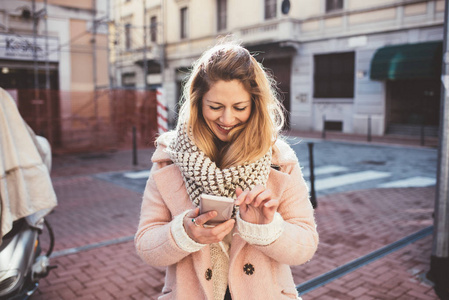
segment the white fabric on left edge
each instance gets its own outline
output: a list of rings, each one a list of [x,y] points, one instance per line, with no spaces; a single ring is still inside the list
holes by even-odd
[[[56,196],[52,184],[49,171],[43,160],[44,151],[40,146],[33,131],[28,126],[22,118],[13,99],[4,89],[0,88],[0,204],[0,235],[2,237],[11,230],[13,221],[26,217],[29,222],[36,222],[51,211],[57,204]]]

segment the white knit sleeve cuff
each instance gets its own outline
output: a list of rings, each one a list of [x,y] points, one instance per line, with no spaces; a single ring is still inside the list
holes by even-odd
[[[175,217],[172,222],[171,227],[171,231],[174,239],[177,245],[183,250],[191,253],[196,252],[202,249],[206,244],[201,244],[196,242],[190,238],[185,229],[183,225],[183,220],[185,216],[191,210],[188,210],[183,213]]]
[[[280,237],[284,230],[285,224],[283,219],[281,215],[276,211],[272,222],[268,224],[255,224],[247,222],[242,219],[238,213],[237,216],[237,224],[240,236],[246,241],[250,244],[262,246],[265,246],[270,244]]]

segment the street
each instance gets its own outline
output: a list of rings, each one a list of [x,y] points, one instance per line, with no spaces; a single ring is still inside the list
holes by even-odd
[[[363,144],[307,139],[301,140],[295,137],[289,137],[287,141],[295,151],[303,168],[303,173],[306,180],[310,182],[309,156],[308,143],[313,143],[314,168],[316,195],[321,196],[336,193],[362,189],[396,187],[423,187],[436,185],[437,149]],[[143,191],[149,172],[148,170],[117,172],[95,174],[96,178],[103,179],[138,192]]]
[[[58,266],[47,278],[41,280],[39,289],[33,299],[100,299],[158,299],[164,282],[164,268],[151,267],[142,262],[135,252],[133,241],[139,218],[142,193],[150,166],[151,148],[139,149],[139,162],[137,166],[132,166],[132,151],[55,156],[53,163],[52,180],[60,204],[48,218],[57,238],[51,261]],[[428,230],[431,225],[434,200],[434,183],[436,163],[436,149],[387,146],[313,140],[318,204],[316,215],[320,240],[318,252],[309,263],[291,268],[296,284],[304,283],[424,229]],[[335,299],[356,300],[366,294],[366,299],[407,300],[437,299],[431,286],[422,279],[429,266],[432,236],[427,233],[418,240],[372,263],[353,270],[348,274],[329,283],[316,285],[303,298],[308,300]],[[289,139],[298,155],[305,175],[309,172],[307,142]],[[396,188],[377,188],[383,185],[395,183]],[[48,240],[44,233],[42,240],[44,246]],[[420,180],[401,180],[420,177]]]

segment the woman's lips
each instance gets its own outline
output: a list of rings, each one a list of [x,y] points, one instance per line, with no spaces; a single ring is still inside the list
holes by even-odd
[[[226,134],[228,134],[231,129],[235,127],[235,125],[233,126],[224,126],[217,123],[217,126],[220,131]]]

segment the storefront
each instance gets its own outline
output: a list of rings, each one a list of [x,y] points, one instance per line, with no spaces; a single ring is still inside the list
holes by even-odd
[[[59,50],[59,43],[57,38],[50,38],[5,34],[0,34],[0,86],[9,92],[15,100],[22,116],[25,120],[35,132],[48,138],[52,143],[57,145],[60,141],[59,98],[59,77],[58,70],[59,60],[58,56]]]
[[[385,116],[387,133],[396,133],[412,135],[419,135],[423,129],[425,134],[436,136],[438,132],[440,109],[440,93],[441,85],[440,80],[442,60],[442,41],[387,46],[377,50],[371,62],[370,79],[385,81],[386,85],[386,109]]]

